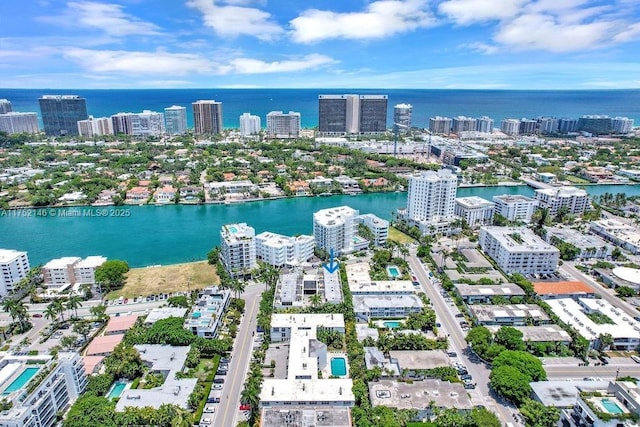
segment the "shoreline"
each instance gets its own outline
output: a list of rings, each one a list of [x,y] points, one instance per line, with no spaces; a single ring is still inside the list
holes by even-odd
[[[121,209],[133,206],[149,206],[153,207],[174,206],[194,206],[217,205],[238,205],[248,203],[275,201],[285,199],[307,198],[312,197],[356,196],[371,194],[381,194],[397,192],[406,193],[407,189],[403,191],[373,191],[360,193],[356,194],[344,193],[313,195],[289,196],[279,196],[267,198],[256,198],[233,201],[211,201],[200,203],[165,203],[161,204],[151,203],[137,204],[109,205],[77,204],[73,205],[31,206],[11,206],[0,210],[0,211],[27,210],[66,209],[83,208],[94,208],[98,209],[102,208]],[[523,182],[518,183],[514,182],[502,182],[498,184],[464,184],[457,187],[465,189],[470,188],[518,187],[524,186],[534,188],[528,184]],[[593,187],[613,185],[616,186],[639,186],[640,182],[630,182],[628,183],[589,183],[579,184],[571,183],[570,186],[581,187]]]

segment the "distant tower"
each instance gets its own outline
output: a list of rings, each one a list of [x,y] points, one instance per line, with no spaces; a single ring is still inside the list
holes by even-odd
[[[412,104],[398,104],[394,106],[394,124],[400,125],[400,132],[407,132],[412,126]]]
[[[0,114],[5,114],[11,112],[12,112],[12,108],[11,103],[9,100],[5,99],[0,99]]]
[[[221,133],[223,128],[222,111],[222,103],[211,100],[200,100],[193,103],[194,125],[194,132],[197,134],[217,134]]]
[[[240,117],[240,132],[242,136],[248,136],[254,134],[258,134],[261,129],[261,120],[260,116],[252,115],[249,113],[243,113]]]
[[[168,107],[164,109],[165,125],[166,133],[173,135],[181,135],[186,133],[187,129],[187,124],[186,107],[173,105],[175,106]]]
[[[280,138],[297,138],[300,133],[301,116],[299,112],[295,112],[291,111],[285,114],[281,111],[273,111],[268,113],[266,117],[267,125],[266,132],[269,137]]]
[[[77,122],[88,118],[86,103],[86,99],[75,95],[43,95],[39,100],[39,102],[45,133],[51,136],[77,135],[78,131]]]
[[[409,182],[407,202],[407,214],[410,219],[418,221],[434,221],[451,218],[454,214],[456,193],[457,189],[457,176],[447,169],[442,169],[436,172],[434,171],[427,171],[410,177]]]
[[[329,136],[352,134],[378,134],[386,131],[387,111],[388,95],[368,95],[344,94],[342,95],[319,95],[319,109],[318,130],[320,135]]]

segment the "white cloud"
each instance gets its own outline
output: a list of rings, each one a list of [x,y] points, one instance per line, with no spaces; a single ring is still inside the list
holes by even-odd
[[[163,52],[142,52],[115,50],[93,50],[78,48],[71,48],[64,51],[63,55],[68,59],[93,72],[100,73],[137,73],[145,75],[153,74],[184,75],[190,73],[199,73],[213,70],[212,62],[198,55],[192,54],[171,53]]]
[[[269,62],[250,58],[233,58],[221,64],[219,60],[214,62],[200,55],[180,53],[170,53],[162,51],[150,52],[144,52],[113,50],[93,50],[78,48],[65,49],[63,54],[66,58],[78,64],[86,70],[96,73],[108,73],[180,76],[190,74],[213,74],[217,75],[242,74],[290,73],[327,66],[336,62],[331,58],[323,55],[313,54],[300,58]]]
[[[544,50],[557,53],[561,53],[589,49],[602,46],[610,40],[612,31],[617,27],[615,23],[606,21],[577,24],[560,24],[551,15],[533,14],[521,16],[501,26],[494,38],[496,42],[509,46],[517,50]]]
[[[220,66],[218,70],[221,74],[230,74],[232,73],[245,74],[280,73],[303,71],[303,70],[312,69],[332,64],[336,62],[332,58],[318,54],[312,54],[299,59],[269,62],[248,58],[238,58],[230,60],[228,64]]]
[[[627,42],[640,39],[640,23],[636,23],[629,26],[614,36],[614,42]]]
[[[272,18],[271,14],[262,10],[255,8],[232,5],[218,5],[215,0],[188,0],[187,5],[199,11],[203,14],[203,19],[205,26],[212,28],[219,36],[232,36],[247,35],[254,36],[262,40],[272,40],[285,32]],[[234,3],[243,4],[247,2],[236,2]]]
[[[133,16],[126,14],[123,10],[123,6],[118,4],[94,2],[90,1],[79,1],[75,2],[68,2],[66,10],[60,15],[56,16],[44,16],[36,18],[41,21],[64,26],[99,29],[112,36],[119,37],[133,35],[157,35],[161,34],[160,28],[152,23],[143,21]]]
[[[527,0],[449,0],[441,3],[438,8],[439,12],[447,16],[457,24],[462,25],[468,25],[474,23],[495,20],[502,20],[511,18],[517,15]]]
[[[424,0],[379,0],[369,4],[364,11],[341,13],[330,11],[314,9],[307,10],[297,17],[290,21],[293,40],[302,43],[311,43],[329,39],[341,38],[346,39],[377,39],[421,28],[427,28],[436,24],[436,20],[429,11]]]
[[[500,51],[499,47],[497,46],[480,42],[476,42],[459,46],[462,48],[469,48],[476,51],[486,54],[494,54]]]

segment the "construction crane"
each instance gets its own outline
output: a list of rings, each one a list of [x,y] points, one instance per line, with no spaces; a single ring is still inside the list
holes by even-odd
[[[394,128],[393,126],[394,136],[394,157],[397,157],[397,149],[399,134],[399,129],[400,127],[404,128],[408,128],[409,127],[405,125],[400,123],[394,122]]]

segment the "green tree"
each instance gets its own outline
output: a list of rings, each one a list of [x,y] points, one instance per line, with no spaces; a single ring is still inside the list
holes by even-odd
[[[106,305],[101,304],[99,305],[90,307],[90,311],[91,315],[99,322],[101,322],[105,321],[108,317],[106,313],[106,309],[107,309]]]
[[[115,407],[115,403],[104,397],[90,396],[84,396],[77,400],[68,412],[63,422],[63,427],[85,427],[89,426],[112,427],[116,427],[114,416]]]
[[[60,340],[60,345],[68,351],[72,351],[75,345],[76,339],[77,341],[77,336],[73,334],[71,335],[67,335],[63,336]]]
[[[217,263],[220,258],[220,248],[218,247],[214,247],[214,248],[210,250],[207,254],[208,264],[213,265],[217,264]]]
[[[183,295],[178,295],[180,296],[174,296],[167,299],[167,304],[171,307],[175,307],[188,308],[189,306],[189,302],[187,297]]]
[[[61,321],[64,322],[64,315],[65,307],[63,302],[59,299],[54,299],[48,304],[47,308],[51,307],[51,309],[61,317]]]
[[[469,426],[486,427],[501,427],[502,425],[499,419],[496,414],[492,412],[485,408],[474,408],[469,415]]]
[[[124,284],[125,276],[129,270],[129,266],[125,261],[119,260],[108,260],[95,270],[95,280],[104,290],[109,291],[121,288]]]
[[[530,399],[526,399],[519,409],[526,421],[526,425],[529,427],[557,427],[560,416],[560,412],[558,408],[551,406],[548,407],[539,402]]]
[[[520,372],[530,378],[530,381],[541,381],[546,380],[546,373],[540,360],[529,353],[522,351],[505,350],[494,359],[492,365],[494,369],[498,367],[509,366],[516,368]]]
[[[106,372],[117,378],[123,378],[132,379],[142,374],[145,366],[141,359],[139,352],[134,348],[126,345],[123,343],[119,343],[114,349],[110,357],[105,359]]]
[[[529,383],[531,378],[513,366],[499,366],[492,369],[490,376],[490,385],[498,394],[513,402],[518,405],[528,398],[531,392],[531,389]]]
[[[87,321],[77,321],[73,326],[73,332],[74,332],[82,336],[85,342],[86,342],[91,328],[91,324]]]
[[[620,286],[615,288],[616,295],[619,297],[624,298],[632,297],[638,294],[637,293],[633,288],[632,288],[628,286]]]
[[[496,333],[494,337],[495,343],[502,345],[509,350],[524,350],[526,346],[525,342],[523,340],[523,333],[515,328],[507,326],[502,326]]]
[[[82,307],[82,299],[83,298],[78,295],[71,295],[66,303],[66,309],[73,311],[75,319],[76,317],[77,319],[77,309],[81,307]]]

